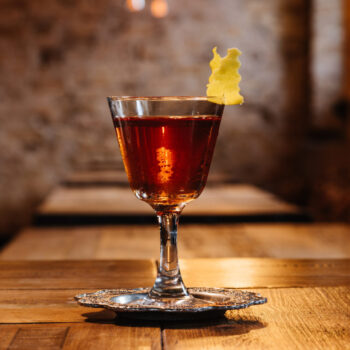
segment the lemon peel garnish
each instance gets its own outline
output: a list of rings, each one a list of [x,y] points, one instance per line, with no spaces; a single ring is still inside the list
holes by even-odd
[[[217,48],[213,47],[213,58],[209,63],[212,73],[209,78],[209,82],[207,85],[207,92],[208,100],[215,103],[229,105],[242,104],[244,100],[240,93],[239,82],[241,81],[241,77],[238,71],[241,65],[238,58],[241,54],[241,51],[235,48],[231,48],[227,50],[227,55],[222,58],[217,52]]]

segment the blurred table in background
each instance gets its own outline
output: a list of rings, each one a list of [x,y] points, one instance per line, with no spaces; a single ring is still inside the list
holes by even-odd
[[[137,199],[131,192],[125,172],[119,163],[107,162],[97,162],[87,165],[84,170],[74,172],[65,179],[60,187],[54,189],[38,209],[36,215],[35,224],[39,225],[100,224],[112,224],[142,222],[155,222],[155,215],[153,210],[148,204]],[[219,174],[209,174],[207,185],[200,197],[188,204],[181,215],[181,222],[256,222],[307,221],[308,217],[301,209],[280,199],[268,192],[248,184],[229,184],[229,177]]]
[[[74,173],[48,196],[38,209],[34,225],[21,231],[0,253],[0,259],[5,260],[24,259],[33,260],[98,259],[158,259],[159,249],[159,235],[154,212],[148,204],[137,199],[129,188],[124,171],[117,167],[109,164]],[[223,184],[224,178],[217,176],[209,178],[209,182],[201,196],[186,207],[180,220],[179,233],[179,248],[181,258],[263,257],[286,258],[350,258],[350,225],[334,223],[310,223],[306,214],[299,208],[284,201],[269,193],[254,186],[245,184]],[[112,182],[114,178],[118,179],[119,185]]]
[[[78,222],[79,224],[104,223],[119,223],[125,221],[133,222],[139,220],[155,222],[155,214],[152,208],[146,203],[137,199],[132,193],[129,187],[113,186],[95,186],[62,186],[55,189],[38,209],[36,217],[36,224],[45,224],[60,225]],[[252,185],[241,184],[227,185],[207,186],[200,197],[187,205],[182,214],[182,221],[194,221],[199,222],[212,221],[216,222],[229,221],[239,222],[250,221],[257,222],[268,221],[304,221],[308,218],[299,208],[284,201],[271,194]]]

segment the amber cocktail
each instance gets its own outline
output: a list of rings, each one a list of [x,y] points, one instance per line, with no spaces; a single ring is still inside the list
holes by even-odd
[[[177,247],[177,227],[179,215],[186,204],[199,196],[205,185],[215,145],[224,106],[209,101],[207,97],[109,97],[108,100],[121,152],[131,188],[138,198],[150,204],[156,212],[160,224],[161,238],[160,262],[157,277],[154,285],[147,297],[142,303],[152,304],[194,302],[183,284],[178,264]]]
[[[160,206],[179,207],[199,196],[205,185],[221,120],[221,116],[205,115],[196,116],[145,116],[139,117],[135,116],[122,118],[114,117],[114,123],[120,148],[122,153],[126,171],[128,175],[130,186],[138,198],[147,202],[155,209]]]

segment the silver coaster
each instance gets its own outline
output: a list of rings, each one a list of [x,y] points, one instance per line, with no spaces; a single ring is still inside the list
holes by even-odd
[[[148,295],[150,288],[139,288],[137,289],[111,289],[103,290],[92,293],[81,294],[74,297],[79,304],[87,307],[104,308],[112,310],[125,317],[132,317],[147,313],[148,315],[152,314],[152,318],[157,318],[157,314],[161,319],[166,314],[176,316],[186,315],[190,316],[200,313],[223,314],[225,311],[244,308],[254,305],[267,303],[267,299],[256,293],[233,289],[211,288],[187,288],[191,296],[180,299],[164,299],[158,300],[149,298]]]

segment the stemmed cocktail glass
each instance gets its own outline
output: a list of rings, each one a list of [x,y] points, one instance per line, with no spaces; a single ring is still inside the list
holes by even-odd
[[[108,101],[130,187],[138,198],[146,202],[155,210],[160,226],[160,257],[156,279],[152,288],[121,289],[111,289],[75,296],[79,303],[86,306],[110,308],[123,315],[128,315],[152,312],[160,317],[171,317],[177,319],[204,312],[222,313],[227,310],[243,308],[251,305],[265,303],[266,299],[255,293],[223,288],[186,288],[182,280],[178,263],[177,244],[177,228],[179,217],[186,204],[198,197],[205,186],[223,111],[224,105],[213,102],[206,97],[108,97]]]
[[[225,106],[211,102],[205,97],[109,97],[108,100],[124,164],[131,188],[138,198],[148,203],[155,210],[160,226],[160,239],[161,243],[160,258],[157,277],[154,285],[144,303],[194,303],[182,280],[178,263],[177,244],[177,228],[179,216],[186,204],[199,196],[205,186],[223,111]]]

